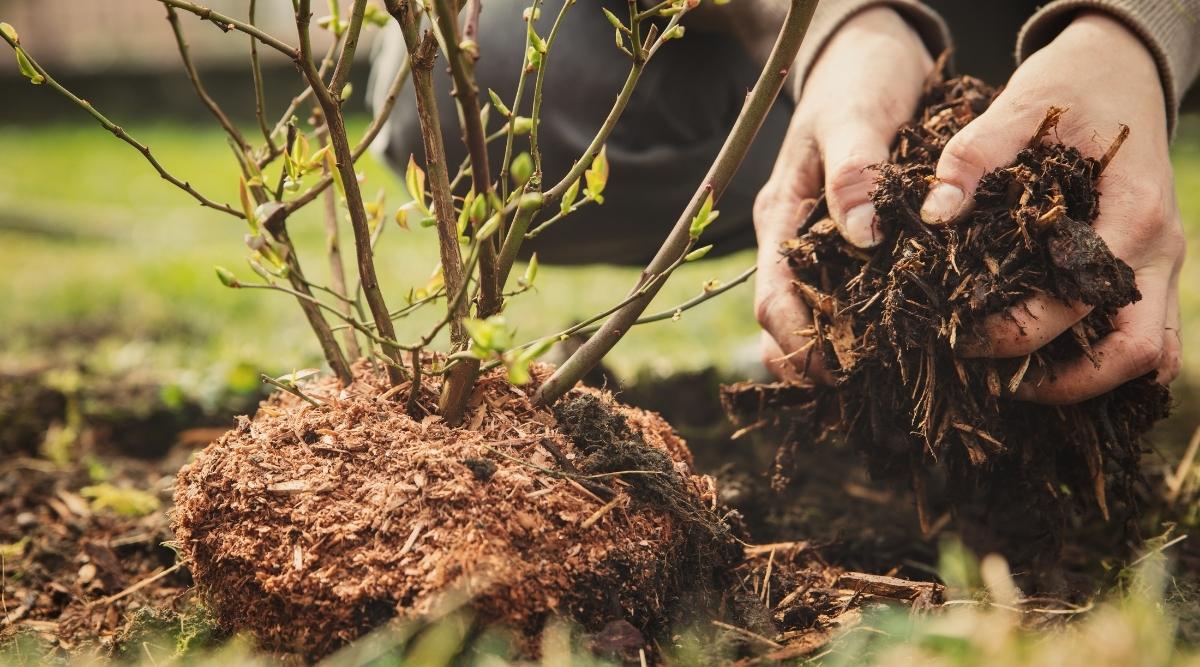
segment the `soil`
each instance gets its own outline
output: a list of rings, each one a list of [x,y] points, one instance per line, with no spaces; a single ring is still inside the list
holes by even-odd
[[[1125,136],[1124,130],[1105,157],[1097,160],[1050,139],[1062,110],[1052,108],[1012,165],[987,174],[980,183],[972,212],[960,223],[935,228],[921,223],[919,212],[943,147],[956,132],[987,108],[997,91],[969,76],[928,82],[919,114],[897,134],[890,162],[879,166],[873,198],[885,237],[876,249],[864,252],[843,241],[819,202],[785,252],[795,272],[797,292],[813,310],[816,347],[836,381],[836,388],[734,386],[727,401],[747,424],[782,420],[792,436],[780,455],[781,482],[785,482],[794,448],[842,438],[863,456],[874,479],[900,481],[913,490],[920,524],[927,533],[943,512],[955,514],[971,544],[980,551],[999,550],[1017,563],[1057,560],[1073,527],[1098,518],[1113,526],[1134,528],[1142,435],[1169,411],[1170,394],[1149,375],[1076,406],[1039,406],[1010,398],[1018,383],[1053,377],[1057,363],[1092,356],[1092,345],[1113,330],[1116,310],[1140,298],[1131,269],[1111,253],[1092,227],[1099,208],[1098,178]],[[1094,307],[1077,326],[1031,356],[1002,360],[964,359],[955,352],[958,341],[979,335],[984,320],[1037,294]]]
[[[115,642],[134,616],[148,611],[160,616],[174,614],[185,607],[191,579],[186,569],[175,567],[175,552],[166,546],[173,537],[165,515],[159,511],[133,518],[93,507],[78,490],[96,482],[82,469],[66,470],[40,459],[9,458],[0,465],[0,543],[3,547],[2,614],[0,625],[0,645],[13,637],[30,635],[48,641],[55,648],[68,651],[116,650]],[[155,466],[133,459],[109,462],[110,469],[120,470],[107,483],[120,486],[137,485],[165,492],[173,477]]]
[[[323,404],[318,408],[290,394],[278,394],[181,469],[175,495],[174,526],[181,551],[222,626],[252,630],[268,648],[322,656],[392,617],[411,618],[433,614],[463,595],[479,623],[501,622],[532,641],[552,613],[571,619],[590,631],[623,620],[650,635],[685,588],[692,593],[716,586],[716,574],[737,559],[739,549],[717,513],[715,482],[693,472],[687,448],[659,416],[618,405],[603,391],[579,390],[551,411],[532,408],[527,390],[510,386],[499,372],[481,378],[464,428],[449,428],[438,417],[412,418],[400,403],[388,400],[386,378],[366,362],[358,364],[356,382],[344,390],[332,379],[317,380],[302,390]],[[435,401],[437,386],[427,386],[421,401]]]

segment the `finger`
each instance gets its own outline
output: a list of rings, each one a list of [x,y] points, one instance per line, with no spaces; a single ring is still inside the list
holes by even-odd
[[[877,215],[869,197],[875,186],[876,172],[872,167],[888,160],[890,142],[896,128],[889,123],[886,115],[876,114],[852,119],[842,118],[819,137],[825,172],[825,192],[831,217],[844,238],[853,245],[862,248],[874,247],[882,240]]]
[[[812,323],[808,307],[794,289],[792,271],[784,256],[776,250],[779,246],[778,235],[760,234],[757,273],[755,283],[755,307],[757,320],[767,336],[773,341],[775,349],[768,351],[764,345],[765,364],[776,376],[786,380],[797,380],[805,375],[823,383],[831,383],[831,379],[823,366],[819,351],[815,350],[807,333]],[[760,217],[777,218],[772,224],[781,229],[794,229],[811,208],[811,200],[806,203],[784,206],[777,204],[760,213]],[[790,368],[792,373],[783,373],[775,370],[783,366]]]
[[[959,338],[956,352],[963,357],[980,357],[1003,358],[1018,357],[1033,353],[1067,330],[1091,312],[1092,308],[1080,302],[1069,303],[1047,295],[1037,295],[1003,312],[987,316],[979,330],[972,335]]]
[[[1181,324],[1177,277],[1172,280],[1167,299],[1166,325],[1164,332],[1164,338],[1163,351],[1158,370],[1157,381],[1164,385],[1168,385],[1178,377],[1181,371],[1182,357]]]
[[[795,383],[802,381],[802,376],[788,358],[786,354],[775,340],[767,331],[762,331],[760,345],[762,363],[771,375],[782,381]]]
[[[1102,394],[1126,382],[1159,368],[1164,352],[1164,337],[1167,312],[1167,282],[1162,275],[1145,275],[1139,282],[1144,285],[1143,299],[1118,311],[1115,319],[1116,329],[1092,347],[1096,363],[1084,355],[1053,369],[1040,378],[1027,380],[1017,389],[1016,396],[1020,400],[1059,405],[1077,403]]]
[[[925,199],[920,212],[922,220],[928,225],[944,225],[958,220],[972,208],[974,193],[980,180],[987,172],[1011,163],[1019,151],[1029,140],[1037,121],[1029,112],[1008,103],[1003,93],[985,112],[970,122],[947,143],[939,159],[935,174],[936,179]]]

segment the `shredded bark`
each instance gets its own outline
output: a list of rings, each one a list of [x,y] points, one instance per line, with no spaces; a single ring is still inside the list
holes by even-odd
[[[442,605],[465,596],[479,623],[502,623],[532,641],[550,615],[565,616],[592,630],[624,620],[644,631],[657,629],[680,590],[703,586],[721,564],[710,562],[703,571],[690,555],[700,548],[689,516],[713,514],[717,497],[712,479],[693,474],[685,445],[659,416],[619,405],[605,392],[578,389],[558,413],[532,407],[527,389],[513,387],[497,372],[481,378],[461,428],[449,428],[438,416],[414,420],[401,405],[380,397],[390,387],[379,369],[360,361],[354,384],[344,389],[331,377],[304,385],[303,392],[323,404],[317,408],[287,393],[274,396],[179,472],[173,521],[180,547],[222,626],[253,631],[267,647],[321,656],[387,620],[435,614]],[[586,405],[593,422],[582,428],[569,409]],[[580,445],[584,430],[602,422],[609,430]],[[436,376],[420,395],[431,403],[437,395]],[[710,538],[707,553],[728,553],[726,545],[714,546]],[[664,500],[688,504],[687,514]]]

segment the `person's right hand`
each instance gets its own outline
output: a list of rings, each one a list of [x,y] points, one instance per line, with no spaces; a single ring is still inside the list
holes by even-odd
[[[831,218],[848,241],[863,248],[875,246],[881,238],[870,197],[876,174],[868,167],[887,161],[894,133],[915,112],[925,80],[935,65],[917,33],[891,8],[872,8],[853,17],[843,25],[825,47],[809,73],[771,176],[756,198],[754,212],[758,257],[755,303],[757,319],[764,330],[762,352],[764,365],[780,379],[794,381],[805,375],[827,383],[830,378],[821,363],[819,351],[808,351],[806,330],[811,324],[811,315],[793,288],[791,270],[780,254],[780,244],[796,235],[797,228],[824,187]]]

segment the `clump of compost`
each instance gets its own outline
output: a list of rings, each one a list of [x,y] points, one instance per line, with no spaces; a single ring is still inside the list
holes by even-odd
[[[552,410],[533,407],[528,389],[514,387],[497,371],[480,378],[462,428],[451,428],[439,417],[412,418],[378,367],[362,361],[355,367],[355,382],[345,388],[334,378],[317,379],[301,389],[317,406],[291,394],[276,394],[181,470],[176,490],[174,524],[180,548],[222,626],[254,632],[266,647],[320,657],[390,618],[414,618],[435,614],[447,603],[464,599],[479,623],[498,623],[532,640],[551,615],[566,617],[592,630],[617,622],[631,623],[642,631],[658,631],[681,592],[704,584],[741,553],[716,514],[715,482],[693,473],[686,445],[658,415],[620,405],[607,392],[576,390]],[[431,413],[438,388],[429,380],[421,398]],[[534,367],[540,379],[548,370]]]
[[[1011,398],[1020,382],[1053,376],[1056,364],[1083,357],[1094,359],[1092,345],[1112,331],[1117,310],[1140,299],[1131,268],[1114,256],[1092,227],[1100,207],[1099,177],[1127,134],[1126,127],[1102,159],[1086,157],[1077,149],[1051,140],[1062,109],[1051,109],[1012,164],[987,174],[979,185],[972,212],[956,224],[932,228],[922,222],[918,211],[934,178],[936,163],[950,138],[988,107],[997,92],[975,78],[931,79],[916,118],[898,131],[889,163],[878,166],[877,186],[872,195],[884,236],[876,249],[864,251],[845,242],[818,205],[786,249],[798,293],[813,310],[815,343],[836,380],[836,399],[821,398],[819,388],[795,400],[800,408],[834,404],[821,417],[833,420],[850,445],[863,453],[873,477],[911,481],[923,527],[933,522],[928,498],[934,486],[943,489],[952,510],[976,507],[984,524],[1016,528],[1024,545],[1054,546],[1068,517],[1096,513],[1105,519],[1133,514],[1140,450],[1139,437],[1168,411],[1169,393],[1148,374],[1083,404],[1044,407]],[[1017,359],[966,359],[955,350],[967,336],[982,338],[983,320],[1037,294],[1094,308],[1081,322],[1033,354]]]

